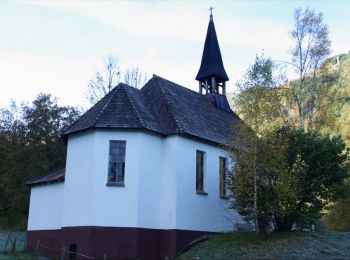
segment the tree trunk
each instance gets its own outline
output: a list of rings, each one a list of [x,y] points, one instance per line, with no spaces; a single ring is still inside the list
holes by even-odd
[[[258,213],[258,203],[257,201],[258,197],[257,192],[258,194],[257,187],[257,140],[257,136],[254,136],[254,148],[253,165],[253,169],[254,187],[254,219],[255,225],[256,233],[258,236],[260,232],[259,228]],[[257,118],[255,118],[255,125],[256,131],[258,127],[257,124]],[[254,132],[257,133],[257,132],[258,131]]]
[[[281,232],[287,232],[291,231],[292,225],[293,224],[286,224],[284,225],[277,225],[276,230],[274,231]]]
[[[299,99],[298,101],[298,105],[299,121],[299,126],[301,130],[304,130],[304,119],[303,112],[302,103]]]
[[[255,132],[253,146],[254,144],[253,168],[254,188],[254,218],[255,224],[256,234],[259,235],[259,230],[258,211],[258,203],[257,201],[258,197],[257,192],[258,194],[257,187],[257,154],[258,136],[255,136],[259,133],[258,118],[258,117],[260,113],[259,104],[258,91],[255,90],[255,112],[256,112],[254,121],[255,125]]]
[[[291,223],[288,219],[282,218],[283,219],[278,219],[276,220],[276,224],[275,231],[280,232],[286,232],[291,231],[291,229],[293,225],[293,223]]]
[[[312,95],[310,99],[309,111],[308,122],[308,130],[315,130],[314,127],[314,123],[313,119],[315,103],[315,97],[312,93]]]
[[[255,225],[256,233],[258,236],[260,232],[259,231],[258,212],[257,197],[257,176],[256,163],[257,157],[256,153],[257,153],[256,145],[255,144],[254,155],[253,167],[254,185],[254,215]]]
[[[271,230],[270,231],[271,223],[271,219],[265,216],[263,216],[259,215],[258,218],[258,222],[259,234],[268,234]]]

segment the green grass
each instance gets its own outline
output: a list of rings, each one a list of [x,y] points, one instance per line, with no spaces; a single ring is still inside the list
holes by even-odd
[[[0,253],[3,252],[4,252],[8,236],[10,236],[11,240],[7,243],[7,251],[11,250],[13,244],[12,244],[16,237],[16,251],[23,251],[24,249],[25,238],[26,232],[0,231]]]
[[[350,232],[335,232],[326,231],[322,232],[300,232],[274,233],[268,236],[256,237],[255,233],[243,232],[228,233],[213,236],[211,239],[196,245],[187,252],[181,255],[178,259],[194,259],[198,257],[201,259],[288,259],[343,259],[350,259]]]
[[[21,252],[19,252],[14,255],[8,254],[1,254],[0,252],[0,260],[34,260],[35,258],[35,257],[29,254]]]

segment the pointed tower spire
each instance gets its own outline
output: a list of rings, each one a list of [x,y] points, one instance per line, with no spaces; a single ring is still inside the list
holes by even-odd
[[[211,6],[210,11],[210,19],[207,31],[201,63],[200,68],[196,77],[199,82],[199,92],[203,94],[203,89],[205,90],[205,94],[212,93],[218,93],[226,96],[226,86],[225,82],[229,80],[224,67],[221,54],[219,45],[213,20],[212,12],[213,8]]]

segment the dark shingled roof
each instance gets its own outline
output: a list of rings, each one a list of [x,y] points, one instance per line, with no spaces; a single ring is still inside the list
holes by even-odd
[[[179,134],[188,136],[219,144],[226,144],[229,140],[231,133],[231,126],[234,124],[241,124],[240,120],[229,108],[224,110],[217,108],[211,97],[200,94],[170,81],[154,75],[141,90],[136,89],[124,84],[120,84],[103,98],[65,131],[64,137],[74,133],[89,129],[137,129],[150,131],[164,136],[172,134]],[[225,96],[220,96],[220,99],[227,101]]]
[[[218,82],[228,81],[229,79],[224,68],[221,54],[218,41],[214,24],[213,20],[211,15],[208,27],[205,42],[200,68],[197,75],[195,79],[200,81],[215,76]]]
[[[63,182],[65,178],[65,168],[58,170],[49,173],[30,180],[26,182],[26,185],[29,187],[39,185],[46,184],[50,183]]]
[[[229,107],[225,96],[214,93],[206,96],[198,93],[155,75],[141,90],[134,88],[124,84],[120,84],[116,87],[83,115],[66,130],[64,136],[66,137],[71,134],[90,129],[137,129],[150,131],[165,136],[172,134],[184,135],[190,137],[217,144],[226,144],[231,141],[232,129],[239,129],[242,122]],[[61,169],[25,182],[28,187],[64,181],[65,175],[65,169]],[[226,104],[218,106],[216,102],[222,102]]]
[[[81,117],[76,121],[65,131],[64,135],[90,128],[129,128],[137,129],[146,128],[153,131],[160,132],[160,128],[152,113],[149,112],[148,104],[140,92],[141,91],[124,84],[119,84]]]

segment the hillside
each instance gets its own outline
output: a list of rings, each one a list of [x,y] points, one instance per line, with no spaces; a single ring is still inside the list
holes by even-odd
[[[326,134],[342,136],[348,147],[350,147],[350,70],[350,52],[347,54],[341,54],[328,58],[323,64],[317,74],[316,80],[317,88],[325,90],[322,97],[315,102],[319,104],[319,107],[323,107],[316,115],[313,129]],[[292,81],[290,84],[291,86],[298,81]],[[290,109],[296,110],[296,106]]]
[[[330,58],[329,61],[334,64],[335,69],[339,71],[341,81],[341,85],[343,86],[341,93],[342,96],[347,97],[347,100],[346,104],[341,106],[339,110],[339,116],[336,121],[334,132],[342,136],[346,143],[349,148],[350,146],[350,52],[347,54],[342,54],[338,56],[340,58],[334,57]]]
[[[348,147],[350,147],[350,52],[347,54],[342,54],[331,57],[325,60],[325,61],[317,72],[315,81],[317,90],[319,94],[315,101],[315,106],[314,110],[310,111],[308,106],[304,107],[307,114],[315,113],[311,127],[306,119],[305,123],[306,129],[312,129],[325,134],[336,135],[341,135],[345,141]],[[296,103],[287,90],[285,97],[283,112],[283,117],[293,124],[298,125],[297,107]],[[244,119],[242,115],[239,114],[239,108],[236,106],[234,98],[238,93],[232,94],[231,92],[228,96],[228,100],[232,109],[237,112],[240,117]],[[291,88],[298,85],[298,80],[292,80],[282,87],[285,89]],[[306,91],[305,96],[305,100],[308,101],[316,97]],[[280,124],[284,121],[277,117],[274,124]]]
[[[274,233],[268,236],[260,237],[256,237],[255,233],[231,233],[216,235],[206,241],[196,245],[188,251],[177,258],[180,259],[257,259],[255,258],[264,259],[324,259],[328,258],[337,259],[350,259],[350,232],[324,232],[302,232],[280,233]]]

